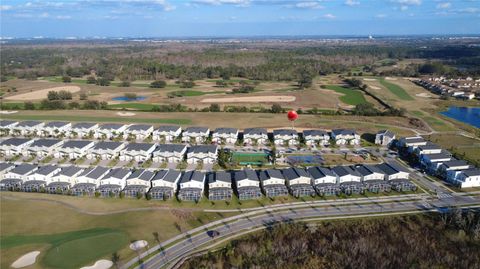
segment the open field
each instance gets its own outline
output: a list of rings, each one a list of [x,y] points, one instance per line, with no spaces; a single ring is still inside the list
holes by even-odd
[[[58,87],[55,87],[38,90],[26,93],[22,93],[17,95],[11,95],[5,98],[7,100],[28,101],[35,100],[39,100],[47,98],[47,96],[48,92],[53,91],[66,91],[71,93],[75,93],[81,91],[80,87],[76,86],[62,86]]]
[[[279,102],[277,103],[292,102],[296,100],[295,96],[284,96],[280,95],[278,96],[263,96],[241,97],[237,97],[215,98],[208,98],[202,99],[201,103],[266,103]]]
[[[476,164],[477,166],[480,165],[480,138],[476,138],[476,139],[463,136],[456,134],[433,134],[427,137],[429,140],[456,154],[461,158]]]
[[[384,79],[379,79],[380,83],[389,90],[395,95],[399,98],[403,100],[409,101],[410,100],[414,100],[403,88],[393,83],[391,83],[387,81]]]
[[[367,102],[364,97],[362,92],[358,90],[355,90],[344,87],[337,85],[327,85],[326,87],[327,89],[332,90],[343,95],[338,98],[344,103],[350,105],[355,105],[362,104]]]

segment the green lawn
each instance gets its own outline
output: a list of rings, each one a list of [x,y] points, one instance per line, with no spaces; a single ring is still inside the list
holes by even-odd
[[[393,83],[391,83],[387,81],[384,79],[379,79],[379,82],[391,92],[395,95],[402,100],[406,100],[406,101],[410,100],[414,100],[403,88]]]
[[[4,110],[11,110],[24,109],[25,105],[25,103],[23,102],[14,102],[10,103],[2,103],[0,106],[1,109]],[[34,105],[36,109],[40,109],[40,103],[34,103]]]
[[[108,105],[108,108],[111,109],[131,109],[138,110],[151,111],[154,106],[155,108],[155,105],[154,104],[142,103],[124,103],[122,104],[116,104]]]
[[[268,163],[268,155],[264,153],[246,153],[234,152],[232,156],[232,161],[234,162],[238,162],[239,164],[246,163]]]
[[[109,117],[82,116],[75,116],[63,115],[59,112],[60,115],[16,115],[14,114],[4,115],[1,116],[6,119],[21,120],[36,120],[57,121],[88,122],[119,122],[123,123],[128,122],[136,123],[165,124],[173,124],[186,125],[191,123],[191,119],[157,119],[135,118]]]
[[[344,95],[339,98],[343,103],[351,105],[355,105],[367,103],[367,102],[363,94],[360,90],[354,90],[350,88],[346,88],[341,86],[335,85],[327,85],[326,88],[342,94]]]

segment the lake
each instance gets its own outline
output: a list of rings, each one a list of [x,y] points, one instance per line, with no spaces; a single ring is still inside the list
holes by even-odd
[[[464,123],[471,125],[475,127],[480,128],[480,107],[459,107],[451,106],[447,111],[441,112],[439,113],[441,114]]]

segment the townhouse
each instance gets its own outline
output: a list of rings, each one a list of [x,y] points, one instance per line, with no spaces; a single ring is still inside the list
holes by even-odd
[[[23,191],[30,192],[37,192],[46,187],[47,181],[51,179],[50,178],[56,174],[61,171],[61,168],[57,166],[53,165],[48,165],[41,167],[32,173],[28,175],[27,175],[26,179],[22,185],[22,187]]]
[[[398,143],[401,146],[399,147],[407,148],[408,152],[411,153],[415,150],[414,149],[418,147],[418,146],[422,146],[427,144],[427,142],[424,138],[417,136],[415,137],[405,137],[400,139]]]
[[[238,129],[234,128],[218,128],[213,132],[212,137],[212,142],[216,143],[217,144],[235,144],[237,140],[238,136]]]
[[[341,190],[337,182],[337,176],[329,168],[319,167],[308,167],[308,171],[312,178],[314,187],[316,191],[319,195],[324,196],[334,195],[338,194]]]
[[[171,143],[181,135],[182,130],[180,126],[173,126],[169,125],[171,126],[161,126],[157,129],[153,131],[152,135],[152,139],[155,141],[159,141],[162,143]]]
[[[10,156],[19,155],[23,153],[28,147],[30,145],[35,141],[27,138],[10,138],[0,142],[0,155],[5,156]]]
[[[151,136],[153,132],[154,129],[152,125],[136,124],[132,125],[131,125],[127,128],[126,129],[123,134],[124,139],[133,139],[138,141],[139,140],[143,140]]]
[[[4,179],[4,175],[10,171],[11,170],[15,168],[15,165],[13,163],[1,162],[0,163],[0,181]]]
[[[182,141],[185,143],[195,144],[200,143],[205,143],[207,140],[209,136],[210,132],[209,128],[205,127],[189,127],[187,128],[186,128],[182,135]]]
[[[62,145],[64,144],[63,140],[55,139],[40,139],[36,140],[26,148],[25,153],[32,156],[36,156],[40,158],[42,158],[53,155],[56,149]]]
[[[299,144],[298,134],[296,130],[292,129],[275,129],[277,130],[273,130],[273,134],[274,142],[276,145],[289,146],[294,146]]]
[[[153,153],[156,147],[156,145],[155,144],[147,143],[130,143],[125,146],[125,147],[120,153],[120,160],[123,161],[131,161],[133,160],[139,162],[143,162],[148,160],[151,159]]]
[[[151,171],[143,169],[138,169],[132,173],[126,180],[126,185],[124,189],[124,193],[126,197],[136,197],[138,198],[144,196],[149,190],[151,186],[151,181],[155,175],[155,173]]]
[[[80,158],[86,155],[89,150],[90,149],[95,145],[94,141],[78,140],[69,140],[55,150],[54,155],[54,157],[60,159],[64,158],[75,159]]]
[[[92,139],[95,135],[95,130],[100,126],[96,123],[81,122],[79,123],[73,124],[68,135],[69,137],[74,138],[86,138],[91,137]]]
[[[108,160],[112,160],[119,156],[121,151],[125,148],[125,144],[121,142],[107,141],[101,141],[97,143],[96,143],[93,147],[89,149],[87,154],[86,155],[87,159],[95,159]]]
[[[246,169],[235,172],[234,177],[236,184],[238,195],[239,200],[255,199],[261,197],[262,195],[260,187],[260,182],[259,178],[257,174],[254,170],[250,169]]]
[[[430,173],[434,174],[438,169],[442,163],[452,160],[452,157],[450,153],[446,151],[442,150],[440,153],[424,154],[423,153],[420,157],[420,164]]]
[[[359,194],[364,192],[364,186],[361,182],[361,174],[356,171],[350,167],[346,166],[337,166],[332,168],[332,170],[337,177],[337,181],[339,182],[341,190],[346,194]]]
[[[335,129],[331,131],[331,136],[337,145],[359,145],[360,143],[360,135],[358,135],[355,131],[346,129]]]
[[[23,136],[27,136],[34,135],[32,136],[38,135],[40,131],[44,124],[43,122],[35,121],[22,121],[15,125],[12,129],[11,135],[15,136],[19,136],[19,135]]]
[[[168,163],[178,163],[184,160],[187,149],[186,145],[180,144],[160,144],[153,153],[153,161],[159,163],[167,162]]]
[[[312,180],[311,176],[305,169],[301,168],[292,167],[287,169],[282,170],[283,175],[291,192],[293,196],[297,197],[304,196],[315,196],[315,191],[312,184]]]
[[[387,180],[391,186],[391,188],[397,191],[412,191],[416,190],[417,186],[407,179],[409,178],[409,174],[408,170],[403,167],[392,162],[393,163],[383,163],[376,166],[385,174],[385,180]]]
[[[180,187],[178,195],[178,199],[185,201],[193,201],[198,202],[201,198],[204,192],[205,183],[206,177],[205,173],[198,171],[186,171],[182,176],[180,180]]]
[[[100,183],[100,181],[111,169],[104,167],[99,166],[95,167],[84,170],[80,175],[79,174],[75,183],[71,189],[72,190],[72,194],[77,195],[93,195]]]
[[[173,197],[177,191],[179,182],[181,177],[181,172],[176,170],[162,170],[157,172],[151,181],[151,188],[149,192],[149,196],[153,199],[161,200],[165,200],[169,199]]]
[[[263,189],[266,196],[269,197],[285,196],[289,194],[285,184],[285,179],[280,170],[272,169],[266,169],[268,170],[259,171],[259,178]]]
[[[388,130],[382,130],[377,133],[376,132],[375,140],[375,144],[385,146],[390,146],[395,139],[396,138],[394,133]]]
[[[85,169],[75,166],[67,166],[69,167],[64,167],[56,174],[50,177],[46,178],[46,191],[50,193],[64,193],[70,189],[76,182],[77,178]]]
[[[0,182],[0,190],[19,190],[22,186],[23,182],[27,181],[27,176],[32,173],[38,169],[38,166],[31,164],[25,163],[23,163],[19,165],[10,170],[3,175],[3,178]]]
[[[222,171],[212,172],[207,175],[208,189],[208,196],[209,200],[214,200],[212,201],[221,200],[230,200],[232,197],[232,174],[228,172]]]
[[[451,171],[455,171],[466,170],[472,168],[472,166],[467,163],[467,162],[463,160],[459,160],[452,158],[452,160],[444,162],[441,164],[437,171],[437,175],[442,178],[444,178],[448,180],[449,172]]]
[[[263,145],[267,144],[268,140],[268,134],[266,129],[262,128],[248,128],[243,131],[243,140],[244,144],[249,145]]]
[[[366,189],[370,191],[375,193],[387,191],[387,192],[391,190],[391,187],[387,180],[385,182],[385,173],[379,168],[375,165],[358,165],[353,168],[361,175],[361,177]]]
[[[126,179],[133,173],[129,169],[121,168],[113,168],[102,178],[100,179],[99,184],[96,190],[99,192],[102,197],[114,196],[118,196],[123,189],[125,188],[126,184]]]
[[[40,132],[40,136],[47,137],[55,137],[66,136],[69,132],[72,126],[72,124],[68,122],[54,121],[53,122],[49,122],[45,124],[42,128]]]
[[[413,153],[417,155],[418,156],[420,156],[424,154],[437,154],[442,152],[442,148],[435,144],[430,142],[428,142],[424,145],[420,145],[413,150]]]
[[[4,120],[0,120],[0,136],[7,136],[12,134],[11,131],[12,128],[18,124],[18,122],[16,121]]]
[[[462,188],[480,187],[480,169],[476,168],[472,168],[472,169],[463,170],[458,173],[453,180],[454,184]]]
[[[217,158],[218,146],[214,145],[196,145],[188,148],[187,153],[187,163],[191,164],[200,163],[208,163],[212,164],[216,162]]]
[[[124,132],[128,127],[128,125],[120,124],[109,123],[107,124],[103,124],[99,126],[95,129],[94,138],[99,139],[105,140],[106,139],[111,139],[120,136],[122,136]]]
[[[303,133],[303,137],[307,146],[322,146],[329,145],[330,141],[330,137],[328,133],[326,131],[322,130],[304,130]]]

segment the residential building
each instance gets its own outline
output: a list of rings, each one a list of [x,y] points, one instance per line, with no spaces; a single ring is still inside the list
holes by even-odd
[[[195,145],[197,146],[192,146],[188,148],[187,153],[187,163],[193,164],[198,163],[208,163],[212,164],[216,162],[217,158],[218,146],[214,145]]]
[[[4,120],[0,120],[0,136],[4,136],[13,135],[11,130],[19,123],[16,121]]]
[[[113,168],[102,178],[100,180],[97,190],[102,197],[115,196],[119,195],[121,191],[125,188],[126,184],[126,179],[133,173],[129,169],[121,168]]]
[[[138,169],[131,174],[126,180],[126,185],[124,191],[126,197],[143,197],[149,190],[151,186],[151,181],[155,175],[155,173],[151,171],[143,169]]]
[[[143,140],[147,138],[151,135],[152,135],[154,129],[152,125],[136,124],[132,125],[131,125],[124,131],[123,135],[124,139],[128,139],[130,138],[136,140]]]
[[[238,194],[238,198],[241,200],[254,199],[261,197],[262,195],[260,187],[260,182],[259,178],[257,174],[254,170],[250,169],[243,169],[245,170],[236,171],[234,175],[235,180]]]
[[[86,156],[88,160],[89,159],[113,160],[119,156],[121,151],[125,148],[125,144],[121,142],[107,141],[101,141],[97,143],[96,143],[88,152]]]
[[[1,162],[0,163],[0,181],[4,179],[4,175],[10,171],[11,170],[15,168],[15,165],[13,163]]]
[[[466,170],[472,168],[472,166],[467,163],[467,162],[463,160],[459,160],[452,158],[452,160],[444,162],[441,164],[437,172],[437,175],[443,178],[449,179],[448,178],[448,173],[451,171],[455,171]]]
[[[207,140],[209,136],[210,131],[209,128],[205,127],[189,127],[187,128],[186,128],[182,135],[182,141],[185,143],[197,144],[198,143],[205,143]]]
[[[469,169],[461,171],[454,179],[454,184],[455,184],[462,188],[480,187],[480,169],[476,168],[472,168],[474,169]]]
[[[181,177],[181,172],[176,170],[159,170],[151,180],[151,188],[149,194],[152,199],[163,200],[167,200],[173,197],[177,191],[179,182]]]
[[[237,140],[238,136],[238,129],[234,128],[218,128],[213,132],[212,137],[212,142],[216,143],[217,144],[235,144]]]
[[[337,176],[337,180],[340,184],[340,187],[343,192],[347,194],[356,194],[363,193],[364,189],[364,185],[360,182],[362,177],[360,173],[348,166],[337,166],[332,168],[333,173]]]
[[[3,179],[0,182],[0,190],[16,190],[21,188],[23,183],[27,180],[27,176],[32,173],[38,169],[38,166],[31,164],[25,163],[23,163],[10,170],[3,175]]]
[[[195,201],[195,202],[199,201],[202,197],[204,190],[206,176],[205,173],[198,171],[186,171],[182,176],[180,180],[180,187],[178,195],[178,199],[185,201]]]
[[[77,123],[72,126],[71,128],[68,136],[72,138],[86,138],[91,137],[92,139],[95,135],[95,131],[100,126],[96,123],[80,122],[82,123]]]
[[[408,148],[408,152],[413,152],[413,150],[419,146],[422,146],[427,144],[427,141],[423,138],[419,136],[415,136],[417,137],[406,137],[402,138],[399,140],[399,144],[401,147]]]
[[[277,145],[288,146],[294,146],[299,144],[299,141],[297,131],[293,129],[275,129],[277,130],[273,130],[274,143]]]
[[[290,167],[292,168],[284,169],[282,171],[283,175],[291,192],[293,196],[297,197],[304,196],[315,196],[315,191],[312,184],[312,178],[310,174],[306,170],[302,168]]]
[[[303,137],[305,141],[305,144],[309,146],[318,146],[316,145],[322,146],[329,145],[330,141],[330,137],[328,133],[326,131],[322,130],[304,130],[303,133]]]
[[[164,163],[162,162],[171,163],[178,163],[184,160],[187,149],[186,145],[180,144],[160,144],[153,153],[153,161],[159,163]]]
[[[315,189],[318,194],[322,196],[336,195],[341,191],[340,187],[337,183],[337,176],[329,168],[319,167],[308,167],[308,171],[312,178]]]
[[[41,129],[44,125],[44,123],[43,122],[35,121],[22,121],[15,125],[12,129],[11,135],[18,136],[20,135],[25,136],[34,135],[32,136],[38,135]]]
[[[77,178],[85,169],[75,166],[67,166],[69,167],[64,167],[56,174],[46,179],[46,191],[50,193],[64,193],[70,189],[76,182]]]
[[[248,128],[243,131],[243,142],[247,145],[263,145],[267,144],[268,140],[268,134],[266,129],[262,128]]]
[[[266,196],[269,197],[286,196],[288,195],[288,191],[285,184],[285,179],[280,170],[272,169],[266,169],[268,170],[259,171],[258,175],[263,189]]]
[[[222,171],[212,172],[207,175],[208,189],[208,194],[209,200],[230,200],[232,197],[232,174],[228,172]]]
[[[421,145],[415,148],[413,152],[418,156],[420,156],[424,154],[437,154],[442,152],[442,148],[434,143],[428,142],[424,145]]]
[[[47,183],[53,176],[59,172],[60,172],[61,168],[55,165],[47,165],[42,167],[26,176],[26,179],[22,185],[22,189],[27,192],[37,192],[46,187]]]
[[[131,161],[133,160],[139,162],[143,161],[143,162],[148,160],[151,159],[153,153],[156,147],[156,145],[155,144],[147,143],[128,143],[123,150],[121,150],[120,156],[120,160],[123,161]]]
[[[72,124],[68,122],[52,121],[54,122],[49,122],[44,125],[41,129],[40,133],[40,136],[49,137],[55,137],[66,136],[69,132],[72,126]]]
[[[159,128],[153,131],[152,138],[155,141],[159,141],[162,143],[171,143],[181,135],[182,130],[180,126],[160,126]]]
[[[71,190],[74,195],[94,195],[95,191],[100,184],[100,180],[111,170],[105,167],[97,166],[98,167],[89,168],[85,170],[79,175],[78,174],[76,182],[73,186]]]
[[[392,189],[388,181],[385,181],[385,173],[379,168],[375,165],[356,165],[354,168],[357,172],[361,174],[363,182],[367,190],[375,193],[389,191]]]
[[[394,133],[388,130],[382,130],[378,132],[375,137],[375,144],[380,145],[386,146],[390,146],[394,139],[396,138]]]
[[[81,140],[70,140],[65,142],[64,143],[64,144],[59,147],[55,149],[54,157],[60,159],[64,158],[75,159],[80,158],[86,155],[89,150],[89,149],[93,147],[95,143],[93,141]]]
[[[358,135],[355,131],[346,129],[335,129],[331,131],[331,136],[337,145],[359,145],[360,143],[360,135]]]
[[[435,173],[438,169],[442,163],[453,160],[452,159],[452,157],[450,153],[446,151],[442,150],[440,153],[426,154],[422,154],[420,157],[420,162],[423,167],[430,173]]]
[[[127,129],[128,125],[120,124],[109,123],[107,124],[103,124],[97,127],[95,130],[94,138],[99,139],[103,139],[103,140],[107,139],[111,139],[120,136],[122,136],[125,130]]]
[[[27,138],[8,138],[0,143],[0,155],[5,156],[10,156],[19,155],[23,153],[28,147],[30,145],[35,141]]]
[[[40,158],[42,158],[53,155],[56,149],[62,145],[64,144],[63,140],[55,139],[40,139],[36,140],[26,148],[25,153],[32,156],[36,156]]]
[[[390,180],[401,179],[408,179],[410,174],[407,169],[402,167],[399,165],[395,163],[391,162],[392,163],[383,163],[376,166],[379,169],[385,174],[385,180],[392,181]]]

